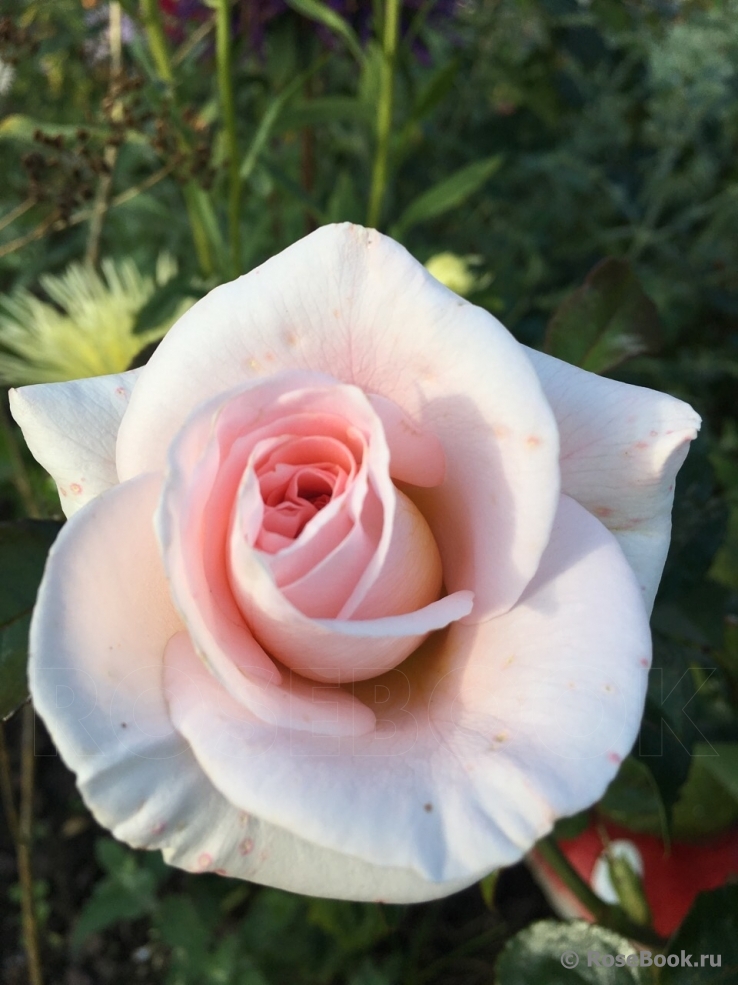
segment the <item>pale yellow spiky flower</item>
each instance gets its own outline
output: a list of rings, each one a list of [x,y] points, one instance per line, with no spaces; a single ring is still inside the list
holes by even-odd
[[[54,382],[121,372],[128,368],[136,355],[151,342],[160,339],[177,318],[194,302],[185,299],[172,316],[150,330],[135,334],[133,330],[139,313],[157,290],[170,281],[177,273],[176,261],[167,253],[159,257],[154,275],[143,275],[131,259],[103,260],[101,275],[90,264],[72,263],[61,276],[43,275],[39,283],[54,305],[43,301],[27,290],[21,289],[0,299],[0,350],[0,382],[13,385]]]
[[[434,255],[426,261],[425,266],[429,273],[451,290],[460,295],[465,296],[477,290],[482,290],[490,284],[493,278],[491,274],[480,275],[476,268],[483,258],[475,256],[460,256],[448,251]]]

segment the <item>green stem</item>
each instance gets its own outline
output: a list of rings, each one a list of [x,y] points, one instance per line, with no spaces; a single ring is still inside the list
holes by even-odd
[[[175,79],[170,55],[160,13],[159,0],[141,0],[141,16],[148,43],[160,81],[173,89]],[[189,181],[183,190],[183,194],[192,236],[200,267],[205,276],[210,276],[214,269],[209,240],[196,205],[196,186],[193,192],[194,181]],[[190,152],[183,137],[180,137],[180,148],[184,154]]]
[[[194,180],[190,180],[182,189],[191,230],[199,265],[203,274],[208,277],[213,273],[214,267],[209,240],[205,226],[201,219],[197,199],[199,188]]]
[[[30,985],[43,985],[43,976],[40,952],[38,926],[35,902],[32,863],[34,776],[34,736],[35,716],[32,704],[28,702],[22,710],[21,767],[20,807],[18,817],[17,857],[21,892],[21,903],[24,944],[26,952]]]
[[[161,17],[158,0],[141,0],[142,19],[148,42],[157,71],[162,81],[170,85],[174,83],[174,78],[167,44]]]
[[[377,111],[377,143],[373,169],[367,220],[367,226],[376,227],[380,220],[387,182],[389,150],[392,125],[395,67],[399,30],[400,0],[385,0],[383,31],[383,55],[380,78],[380,90]]]
[[[630,939],[662,948],[665,942],[651,927],[634,923],[620,907],[607,903],[596,894],[573,867],[552,836],[548,836],[536,844],[535,850],[555,874],[576,897],[590,913],[596,922]]]
[[[216,17],[216,54],[217,72],[222,114],[228,152],[229,188],[229,236],[232,274],[235,278],[240,272],[240,209],[241,183],[232,72],[232,56],[230,10],[230,0],[217,0]]]

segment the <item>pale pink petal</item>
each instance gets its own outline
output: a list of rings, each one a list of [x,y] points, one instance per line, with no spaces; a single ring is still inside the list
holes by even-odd
[[[430,431],[420,429],[404,411],[394,402],[376,394],[369,394],[369,400],[382,423],[390,453],[390,474],[394,480],[424,487],[434,487],[441,484],[445,477],[446,469],[444,448],[437,435]]]
[[[669,547],[675,477],[700,426],[700,418],[689,405],[664,393],[594,375],[531,349],[529,355],[556,416],[561,438],[562,490],[583,505],[614,533],[640,583],[646,605],[650,613]]]
[[[254,709],[251,681],[279,673],[266,654],[271,653],[295,672],[316,680],[347,683],[382,672],[402,661],[429,633],[470,612],[472,594],[462,591],[412,612],[377,619],[347,619],[369,594],[378,577],[392,579],[388,563],[400,564],[404,591],[398,600],[409,605],[440,585],[431,536],[421,538],[428,570],[409,564],[416,557],[406,548],[409,533],[423,522],[411,506],[398,511],[398,536],[392,540],[398,494],[387,473],[389,454],[380,423],[361,390],[344,386],[312,386],[312,374],[277,374],[271,380],[231,392],[197,410],[173,444],[159,519],[160,540],[174,598],[200,656],[229,690]],[[369,537],[371,544],[348,543],[360,557],[362,571],[354,570],[350,558],[341,556],[343,541],[333,549],[340,561],[331,567],[328,554],[324,570],[317,561],[314,569],[336,581],[336,589],[350,591],[337,619],[312,619],[293,606],[274,580],[271,556],[253,546],[263,513],[256,475],[247,459],[268,429],[276,435],[283,426],[279,413],[294,421],[298,409],[317,415],[343,411],[356,434],[367,433],[361,468],[344,495],[350,499],[362,478],[378,496],[384,513],[380,530]],[[374,716],[347,693],[336,728],[372,728]],[[329,603],[340,599],[322,586]],[[371,611],[387,596],[375,596]],[[329,516],[333,502],[320,512]],[[251,431],[251,419],[261,427]]]
[[[120,432],[117,461],[123,477],[163,467],[167,449],[194,406],[250,379],[267,379],[282,369],[317,370],[397,404],[418,430],[439,438],[447,461],[445,483],[417,499],[439,545],[447,590],[476,592],[478,619],[506,609],[517,599],[537,567],[548,538],[558,498],[558,434],[553,417],[525,352],[493,317],[444,288],[397,243],[373,231],[344,224],[322,228],[247,275],[208,294],[172,328],[144,370]]]
[[[168,863],[195,872],[217,872],[297,892],[340,898],[412,902],[435,898],[458,890],[469,882],[429,883],[410,871],[368,864],[339,851],[327,851],[235,807],[213,788],[194,758],[186,741],[172,727],[162,689],[163,650],[169,637],[181,627],[170,602],[151,522],[160,484],[154,477],[143,477],[110,492],[66,525],[54,547],[40,593],[32,633],[30,676],[34,702],[67,765],[77,774],[84,800],[100,824],[134,847],[161,850]]]
[[[515,610],[480,625],[456,624],[430,638],[406,663],[380,678],[357,685],[357,692],[378,717],[375,731],[354,738],[274,733],[257,723],[208,676],[182,636],[171,642],[166,653],[165,685],[173,720],[211,781],[232,803],[324,848],[341,851],[368,862],[410,870],[431,881],[461,880],[515,861],[549,831],[555,819],[586,807],[601,795],[635,740],[644,700],[650,656],[650,634],[637,583],[613,536],[578,504],[564,497],[540,568]]]
[[[51,475],[57,484],[62,508],[66,516],[70,516],[102,492],[118,483],[115,458],[118,429],[140,370],[136,369],[125,373],[66,382],[26,386],[9,392],[11,410],[34,457]]]

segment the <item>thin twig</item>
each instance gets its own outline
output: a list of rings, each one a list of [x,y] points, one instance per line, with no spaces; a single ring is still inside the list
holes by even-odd
[[[0,246],[0,257],[7,255],[42,237],[47,231],[57,232],[82,223],[90,219],[95,207],[79,211],[67,219],[60,218],[58,209],[54,210],[42,223],[28,234],[24,236]],[[111,199],[108,208],[110,210],[129,201],[152,187],[172,172],[179,162],[181,158],[176,158],[156,172],[138,184],[127,189]]]
[[[105,148],[104,157],[106,168],[99,181],[89,229],[85,260],[92,265],[97,264],[102,233],[105,217],[109,208],[113,179],[113,174],[118,155],[118,147],[109,145]],[[122,68],[122,10],[119,2],[114,0],[109,5],[109,43],[111,60],[110,69],[110,84],[112,89],[113,84],[120,79]],[[123,116],[123,110],[120,98],[118,98],[112,108],[111,117],[113,123],[121,121]]]
[[[198,27],[173,55],[171,59],[172,66],[176,67],[183,62],[200,41],[204,39],[214,29],[214,24],[212,20],[208,20]]]
[[[59,219],[59,209],[54,209],[40,224],[26,234],[8,242],[0,246],[0,258],[5,256],[43,237],[54,225]]]
[[[29,196],[25,201],[21,203],[0,219],[0,230],[11,224],[32,208],[36,203],[38,199],[34,196]]]
[[[21,762],[21,790],[18,828],[17,851],[24,943],[27,958],[30,985],[43,985],[43,980],[35,905],[32,866],[34,765],[34,737],[35,715],[33,705],[29,702],[23,707],[22,718]]]
[[[6,740],[4,723],[0,723],[0,795],[2,796],[3,808],[10,833],[14,843],[17,843],[18,835],[18,818],[12,784],[12,774]]]

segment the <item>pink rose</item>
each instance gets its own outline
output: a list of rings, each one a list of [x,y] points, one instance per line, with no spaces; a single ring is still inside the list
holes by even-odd
[[[322,228],[242,278],[213,290],[175,325],[145,368],[118,376],[23,388],[13,394],[13,411],[34,454],[57,481],[68,522],[51,552],[32,627],[30,678],[35,703],[96,818],[131,845],[162,850],[167,861],[188,870],[217,872],[306,893],[344,898],[413,901],[446,895],[521,857],[560,817],[580,810],[601,796],[637,734],[650,662],[648,617],[669,542],[674,477],[700,422],[691,408],[670,396],[597,377],[523,347],[490,315],[444,288],[398,244],[372,230],[346,225]]]

